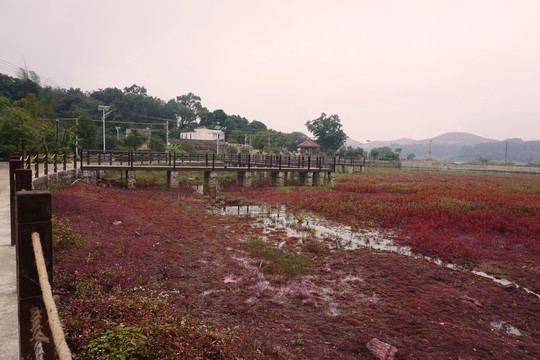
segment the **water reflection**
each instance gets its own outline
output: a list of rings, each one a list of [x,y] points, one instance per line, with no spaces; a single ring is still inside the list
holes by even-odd
[[[392,252],[415,258],[424,259],[439,265],[455,270],[469,271],[457,265],[444,262],[438,258],[428,257],[413,253],[410,247],[394,244],[395,234],[389,230],[377,229],[353,229],[342,224],[338,224],[317,216],[312,213],[296,213],[288,212],[285,206],[279,205],[238,205],[221,206],[216,211],[224,215],[258,218],[268,232],[277,228],[286,231],[288,236],[298,238],[300,242],[306,238],[314,238],[327,243],[333,250],[352,250],[362,248],[367,248]],[[515,286],[519,289],[519,285],[509,280],[496,278],[486,273],[473,270],[473,274],[489,279],[504,286]],[[525,291],[540,298],[540,295],[524,287]]]

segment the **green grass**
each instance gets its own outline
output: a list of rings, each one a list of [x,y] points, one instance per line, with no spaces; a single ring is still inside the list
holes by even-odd
[[[269,261],[269,262],[263,265],[263,271],[269,273],[287,274],[292,276],[300,274],[307,274],[311,273],[311,259],[303,255],[287,254],[282,250],[274,247],[260,239],[252,239],[246,243],[242,244],[242,248],[250,253],[251,255],[262,258]]]

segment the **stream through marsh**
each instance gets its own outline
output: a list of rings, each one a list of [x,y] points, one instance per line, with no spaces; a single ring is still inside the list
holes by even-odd
[[[458,265],[444,262],[437,258],[429,257],[413,253],[410,247],[398,245],[394,242],[395,236],[391,231],[382,229],[363,229],[355,230],[345,225],[329,221],[314,214],[305,212],[300,214],[288,212],[285,206],[281,205],[227,205],[215,208],[215,212],[225,215],[241,217],[248,217],[258,220],[267,232],[284,229],[289,237],[296,237],[301,241],[308,238],[313,238],[324,242],[332,250],[352,250],[362,248],[366,248],[397,253],[406,256],[419,259],[424,259],[433,263],[455,270],[468,271],[478,276],[484,277],[504,286],[514,286],[518,288],[522,288],[527,292],[540,298],[540,295],[509,280],[494,277],[484,272],[473,270],[468,270]]]

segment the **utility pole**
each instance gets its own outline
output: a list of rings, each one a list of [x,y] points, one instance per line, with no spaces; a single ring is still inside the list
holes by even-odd
[[[114,110],[112,110],[107,112],[105,111],[109,110],[110,106],[98,105],[98,110],[102,110],[103,112],[102,118],[103,136],[103,152],[105,155],[106,149],[105,128],[105,120],[106,116]]]
[[[170,121],[166,120],[166,151],[169,152],[169,122]]]
[[[429,160],[431,160],[432,148],[432,140],[430,140],[429,147]]]
[[[505,155],[505,165],[507,164],[507,160],[508,146],[508,140],[506,140]]]
[[[77,159],[78,157],[78,138],[79,140],[78,135],[78,118],[75,119],[76,123],[77,132],[76,134],[76,138],[75,155]]]
[[[56,149],[58,149],[58,140],[59,124],[59,120],[60,119],[56,118]]]

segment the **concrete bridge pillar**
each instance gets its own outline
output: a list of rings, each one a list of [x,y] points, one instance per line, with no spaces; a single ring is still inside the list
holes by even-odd
[[[237,172],[237,176],[238,182],[243,186],[241,187],[247,188],[252,186],[252,182],[253,174],[251,171],[239,171]]]
[[[327,177],[327,185],[331,187],[333,187],[335,184],[335,173],[333,172],[328,172]]]
[[[204,190],[205,192],[209,192],[215,189],[216,189],[218,183],[217,182],[217,172],[213,171],[204,171]]]
[[[314,173],[313,180],[313,185],[316,186],[323,186],[324,184],[325,173],[323,172],[316,172],[318,173]]]
[[[179,182],[179,172],[177,171],[167,171],[167,187],[173,189],[178,188]]]
[[[100,171],[90,170],[83,170],[82,172],[82,176],[84,179],[95,178],[97,179],[98,177],[98,172]]]
[[[352,165],[348,167],[348,172],[349,174],[353,174],[354,172],[354,165],[353,167]]]
[[[127,189],[134,189],[136,186],[136,171],[131,171],[129,170],[125,172],[126,174]]]
[[[312,186],[313,184],[313,172],[300,172],[299,175],[300,185],[303,186]]]
[[[294,180],[294,173],[289,171],[288,170],[285,174],[284,178],[285,186],[291,186]]]
[[[271,180],[272,186],[281,187],[285,186],[284,185],[285,176],[285,172],[281,171],[277,172],[271,172]]]

